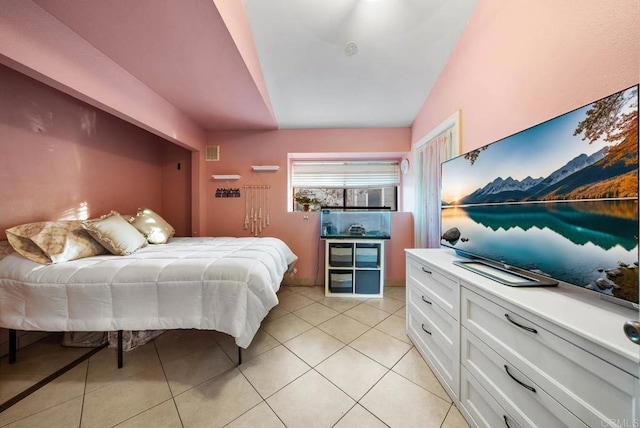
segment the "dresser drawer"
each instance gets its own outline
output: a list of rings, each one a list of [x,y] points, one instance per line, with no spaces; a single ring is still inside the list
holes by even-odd
[[[462,287],[461,296],[461,322],[464,327],[480,339],[530,380],[538,385],[587,425],[596,427],[615,426],[616,421],[632,420],[634,380],[632,376],[590,353],[583,350],[535,324],[533,316],[521,310],[516,313]]]
[[[458,396],[459,382],[459,336],[457,333],[453,339],[453,345],[451,342],[452,338],[444,338],[423,313],[412,305],[407,307],[407,333],[410,338],[418,350],[427,361],[431,369],[441,382],[453,400],[456,401]]]
[[[502,407],[493,399],[473,376],[463,367],[461,370],[460,407],[461,411],[465,415],[470,426],[480,428],[521,428]]]
[[[451,316],[458,321],[459,317],[459,285],[457,280],[444,274],[438,269],[410,257],[407,257],[407,289],[417,285],[422,286],[427,298],[445,310]]]
[[[453,353],[454,345],[459,339],[459,324],[451,315],[438,305],[427,299],[428,294],[425,291],[422,286],[417,286],[407,289],[407,306],[421,312],[421,316],[425,319],[430,331],[431,331],[446,345],[448,350]]]
[[[586,428],[586,425],[544,391],[541,387],[523,374],[480,340],[463,328],[461,334],[461,362],[471,374],[483,384],[489,392],[514,418],[521,426],[546,428],[547,427],[571,427]]]

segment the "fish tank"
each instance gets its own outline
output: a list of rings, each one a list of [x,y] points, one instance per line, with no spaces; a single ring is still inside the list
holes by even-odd
[[[390,239],[391,225],[391,211],[379,209],[373,210],[367,210],[360,207],[356,209],[340,208],[322,208],[320,213],[321,239],[352,239],[356,238],[369,239]]]

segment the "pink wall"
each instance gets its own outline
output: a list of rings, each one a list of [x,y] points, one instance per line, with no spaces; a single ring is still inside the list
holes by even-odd
[[[519,2],[480,0],[478,6],[412,127],[412,142],[416,142],[455,111],[461,109],[462,143],[465,152],[490,143],[639,82],[640,70],[640,8],[637,0],[619,0],[612,2],[597,0],[580,0]]]
[[[266,107],[270,113],[273,125],[273,129],[277,128],[277,122],[272,108],[258,55],[244,6],[243,2],[235,0],[214,0],[217,9],[224,22],[227,29],[232,37],[239,52],[242,56],[244,63],[264,101]]]
[[[205,133],[195,122],[145,85],[32,1],[28,0],[7,0],[0,3],[0,62],[47,84],[147,130],[191,149],[200,149],[205,139]]]
[[[162,216],[176,229],[176,236],[191,236],[192,224],[190,213],[191,213],[191,175],[192,171],[191,164],[191,159],[192,153],[176,145],[167,143],[162,145],[161,196],[161,210]]]
[[[262,236],[273,236],[283,239],[299,257],[297,282],[312,282],[316,277],[319,282],[323,279],[324,259],[324,250],[319,239],[320,230],[318,213],[289,212],[287,164],[287,153],[345,153],[360,152],[365,156],[370,152],[391,152],[398,158],[410,150],[410,130],[406,128],[386,128],[382,129],[336,129],[284,130],[260,132],[213,132],[209,134],[208,143],[220,145],[221,161],[205,163],[207,178],[214,174],[239,174],[243,177],[237,181],[226,182],[208,180],[206,193],[207,214],[207,229],[210,236],[248,236],[250,232],[243,230],[244,216],[244,193],[242,198],[214,198],[216,188],[222,187],[239,188],[248,184],[266,184],[272,186],[269,192],[271,225],[264,231]],[[397,212],[392,215],[392,238],[386,245],[386,271],[385,276],[387,283],[402,283],[405,276],[404,249],[413,246],[413,219],[411,213]],[[251,165],[280,165],[280,170],[276,172],[251,173]],[[305,214],[309,216],[308,220],[303,219]]]
[[[198,157],[206,139],[206,133],[194,121],[131,75],[98,50],[33,2],[28,0],[8,0],[0,2],[0,62],[46,84],[159,136],[194,151],[194,155]],[[194,234],[206,233],[203,225],[205,216],[204,203],[200,203],[201,191],[200,187],[193,187],[191,219]],[[199,164],[192,169],[194,183],[201,182]]]
[[[160,138],[8,68],[0,64],[0,188],[0,237],[4,238],[6,228],[26,222],[67,218],[84,218],[98,216],[114,209],[124,213],[134,213],[139,206],[147,206],[162,213],[164,200],[183,199],[169,213],[166,220],[176,223],[183,234],[189,230],[190,208],[183,194],[190,192],[190,152]],[[172,165],[182,158],[186,168],[175,173],[162,165]]]

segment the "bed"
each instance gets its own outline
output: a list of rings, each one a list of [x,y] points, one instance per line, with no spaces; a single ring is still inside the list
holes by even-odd
[[[233,336],[240,350],[249,346],[263,319],[278,302],[276,293],[285,274],[298,258],[284,242],[276,238],[236,238],[228,237],[204,238],[171,238],[164,244],[147,246],[125,256],[101,255],[83,258],[62,263],[44,265],[28,260],[17,253],[9,254],[0,261],[0,327],[16,330],[66,331],[99,331],[197,329],[216,330]],[[118,366],[122,365],[121,334]]]

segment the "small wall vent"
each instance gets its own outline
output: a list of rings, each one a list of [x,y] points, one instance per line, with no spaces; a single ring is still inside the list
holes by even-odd
[[[220,146],[218,145],[207,145],[205,149],[206,149],[205,156],[206,161],[219,161],[220,159]]]

